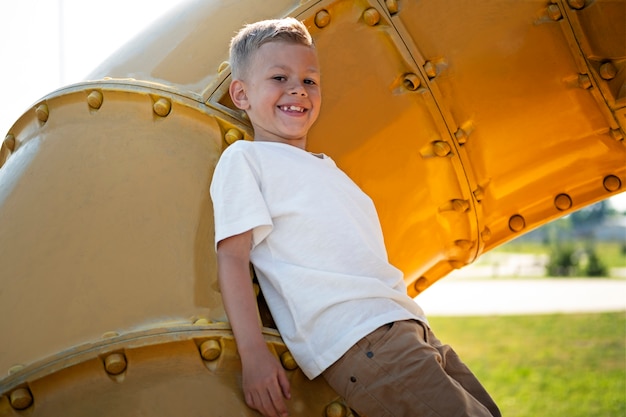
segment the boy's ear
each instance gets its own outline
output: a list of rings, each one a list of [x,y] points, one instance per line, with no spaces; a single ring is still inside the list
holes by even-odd
[[[245,89],[245,84],[240,80],[236,79],[231,82],[229,88],[229,92],[232,100],[236,107],[242,110],[247,110],[249,106],[248,99]]]

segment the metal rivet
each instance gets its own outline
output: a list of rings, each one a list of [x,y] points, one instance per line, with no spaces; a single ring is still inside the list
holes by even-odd
[[[485,228],[481,233],[481,239],[485,242],[489,241],[491,239],[492,235],[492,233],[490,229],[486,227]]]
[[[294,370],[298,368],[298,365],[292,355],[289,351],[286,351],[281,354],[280,359],[282,364],[285,369],[290,370]]]
[[[315,25],[319,28],[321,28],[325,27],[330,23],[331,17],[328,11],[326,10],[320,10],[316,15],[314,21],[315,21]]]
[[[12,134],[7,134],[3,142],[4,147],[11,152],[14,152],[16,143],[15,136]]]
[[[455,132],[455,137],[458,143],[461,144],[461,145],[466,143],[469,137],[467,133],[464,129],[460,128]]]
[[[431,62],[432,61],[427,61],[424,65],[424,69],[429,79],[435,78],[437,74],[437,70],[436,65]]]
[[[468,250],[473,246],[471,241],[470,240],[460,239],[454,242],[456,246],[457,246],[461,249],[466,251]]]
[[[213,339],[210,339],[203,342],[200,346],[200,351],[202,358],[208,361],[212,361],[216,359],[220,356],[222,352],[222,348],[219,342]]]
[[[372,351],[368,351],[366,354],[367,357],[371,359],[373,356],[374,358],[374,353]]]
[[[229,145],[243,138],[243,133],[237,129],[234,128],[230,128],[225,134],[224,138],[225,140]]]
[[[452,260],[448,262],[450,266],[454,269],[459,269],[463,268],[466,264],[464,262]]]
[[[220,73],[229,68],[230,67],[230,63],[228,61],[224,61],[219,65],[218,69],[218,73]]]
[[[447,142],[441,141],[435,141],[433,144],[433,150],[436,155],[440,157],[444,157],[450,154],[451,152],[451,147]]]
[[[555,206],[558,210],[563,211],[570,209],[573,205],[572,200],[570,196],[566,194],[560,194],[555,197],[555,198],[554,202]]]
[[[468,211],[470,206],[468,201],[467,200],[459,199],[455,199],[451,200],[452,207],[454,211],[461,213]]]
[[[480,186],[478,186],[473,192],[473,194],[475,198],[478,202],[482,201],[484,197],[484,189]]]
[[[519,232],[525,228],[525,219],[520,215],[515,215],[511,216],[509,220],[509,229],[514,232]]]
[[[374,26],[378,24],[380,21],[380,17],[381,19],[380,13],[376,9],[372,7],[365,10],[363,14],[363,18],[365,23],[370,26]]]
[[[351,382],[355,383],[357,380],[357,378],[353,376],[351,376],[350,379]]]
[[[618,190],[622,187],[621,181],[617,176],[613,175],[609,175],[604,178],[603,183],[604,188],[609,192],[613,192]]]
[[[619,129],[611,129],[610,132],[611,137],[617,141],[620,141],[624,139],[624,135],[622,133]]]
[[[428,286],[428,280],[424,277],[419,277],[414,284],[414,288],[417,292],[421,292],[427,288]]]
[[[127,362],[125,356],[121,353],[114,353],[109,355],[104,359],[104,363],[105,369],[108,374],[115,375],[121,374],[125,370],[127,366]]]
[[[385,2],[388,12],[392,15],[398,12],[398,5],[397,0],[385,0]]]
[[[600,76],[605,80],[611,80],[616,77],[617,71],[617,70],[615,66],[612,62],[604,62],[600,67]]]
[[[328,417],[346,417],[347,415],[347,411],[346,406],[338,402],[334,401],[326,406],[325,412],[325,416]],[[351,381],[353,377],[352,376]]]
[[[550,4],[547,9],[547,13],[550,18],[555,21],[561,20],[562,18],[562,14],[560,9],[558,5],[554,4]]]
[[[589,89],[592,85],[591,81],[588,75],[586,74],[579,74],[578,77],[578,86],[584,89]]]
[[[211,324],[209,320],[205,318],[198,318],[193,324],[197,326],[204,326],[209,325]]]
[[[10,393],[10,403],[13,408],[17,410],[23,410],[31,406],[33,402],[33,398],[31,393],[28,388],[18,388]]]
[[[160,98],[154,103],[153,108],[154,112],[158,115],[162,117],[165,117],[170,113],[171,109],[171,103],[169,99],[165,98]]]
[[[403,84],[406,89],[411,91],[415,91],[419,88],[421,84],[421,80],[418,75],[417,75],[413,73],[408,73],[404,75],[404,77]]]
[[[578,10],[583,9],[585,6],[585,0],[568,0],[568,3],[571,8]]]
[[[96,110],[100,108],[103,102],[103,95],[100,91],[94,90],[88,95],[87,100],[88,104],[92,109],[96,109]]]
[[[48,104],[40,104],[35,110],[36,115],[38,119],[42,122],[46,122],[48,120],[49,114],[49,109],[47,105]]]
[[[21,364],[16,365],[12,366],[11,366],[8,371],[8,375],[12,375],[17,373],[21,371],[25,368],[25,366]]]

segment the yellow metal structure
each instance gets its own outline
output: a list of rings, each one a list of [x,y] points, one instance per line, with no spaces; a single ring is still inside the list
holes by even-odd
[[[54,91],[34,104],[8,131],[0,149],[0,416],[201,416],[257,415],[245,406],[240,389],[239,362],[217,287],[211,204],[208,191],[212,172],[222,150],[235,140],[252,138],[247,118],[233,106],[226,92],[230,77],[227,46],[230,38],[244,23],[290,15],[305,21],[317,42],[322,68],[323,110],[309,138],[310,150],[327,152],[374,199],[381,217],[391,261],[405,271],[408,292],[415,296],[454,269],[467,265],[485,252],[540,225],[624,190],[626,178],[626,0],[533,0],[515,1],[405,0],[307,1],[199,0],[183,4],[109,58],[83,82]],[[291,416],[345,416],[351,413],[323,380],[308,381],[298,370],[275,329],[266,328],[267,342],[289,371],[294,397],[289,404]]]

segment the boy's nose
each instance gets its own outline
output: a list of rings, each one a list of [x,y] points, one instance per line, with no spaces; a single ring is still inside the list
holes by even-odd
[[[306,96],[307,95],[306,90],[302,84],[300,83],[296,83],[298,84],[293,84],[290,89],[289,94],[296,95]]]

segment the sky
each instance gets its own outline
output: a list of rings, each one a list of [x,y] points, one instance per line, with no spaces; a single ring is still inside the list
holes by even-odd
[[[134,36],[184,0],[0,0],[0,15],[3,21],[0,30],[0,139],[4,136],[14,122],[37,100],[63,86],[81,81],[104,60]],[[612,206],[620,211],[626,211],[626,192],[609,199]]]

